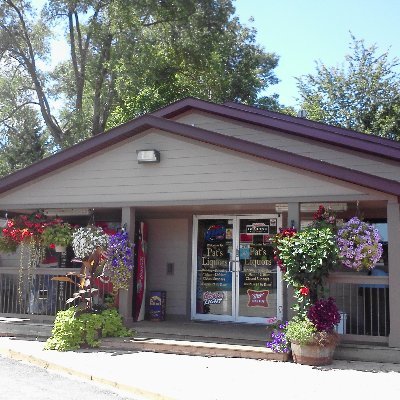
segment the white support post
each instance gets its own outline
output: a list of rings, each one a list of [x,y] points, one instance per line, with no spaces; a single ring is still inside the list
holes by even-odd
[[[388,240],[388,255],[389,277],[389,302],[390,324],[389,347],[396,347],[400,348],[400,315],[399,311],[400,303],[400,211],[398,201],[389,201],[387,205]]]
[[[126,324],[133,323],[132,313],[133,279],[131,279],[128,290],[119,290],[119,312],[123,319]],[[129,234],[130,241],[134,243],[135,235],[135,209],[131,207],[123,207],[122,210],[122,226],[126,226],[126,229]]]

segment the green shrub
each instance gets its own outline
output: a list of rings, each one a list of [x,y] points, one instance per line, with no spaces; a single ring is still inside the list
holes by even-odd
[[[66,223],[61,223],[63,224],[58,224],[47,226],[44,230],[42,234],[42,239],[44,244],[48,246],[48,245],[53,244],[63,246],[69,246],[72,242],[72,238],[73,230],[70,224]]]
[[[306,344],[312,342],[314,338],[317,331],[313,323],[307,318],[301,318],[296,316],[288,323],[285,334],[287,339],[292,343],[301,344],[301,345]]]
[[[45,349],[64,351],[73,350],[82,347],[98,347],[100,343],[100,337],[115,337],[132,336],[133,332],[124,327],[122,320],[116,309],[107,309],[99,313],[81,313],[77,316],[75,307],[71,307],[67,311],[58,311],[54,324],[51,337],[46,342]]]

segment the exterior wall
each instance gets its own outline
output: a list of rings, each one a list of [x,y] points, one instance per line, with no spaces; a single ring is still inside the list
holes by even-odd
[[[148,134],[124,142],[69,166],[10,191],[0,197],[0,207],[5,208],[31,207],[29,208],[66,207],[70,208],[76,205],[101,206],[126,205],[133,206],[142,204],[185,201],[198,202],[206,200],[237,200],[245,203],[248,199],[291,198],[305,197],[311,200],[317,196],[323,196],[329,199],[333,196],[357,195],[368,193],[367,189],[359,189],[355,186],[279,164],[241,155],[236,152],[225,150],[218,147],[180,138],[174,135],[155,130],[149,130]],[[136,150],[154,148],[161,152],[161,162],[157,164],[138,164],[136,160]]]
[[[340,147],[316,142],[309,139],[299,138],[292,134],[274,131],[269,129],[254,126],[250,124],[235,121],[198,111],[193,111],[175,118],[177,122],[193,125],[201,128],[269,146],[297,154],[368,173],[389,179],[400,181],[400,167],[399,163],[354,151],[346,150]]]
[[[189,300],[187,297],[187,283],[190,272],[188,261],[188,237],[189,221],[186,219],[150,219],[146,221],[148,225],[148,256],[147,279],[147,291],[158,290],[167,290],[167,306],[166,310],[167,316],[186,316],[189,311]],[[173,275],[167,275],[167,263],[174,263],[174,268]]]
[[[0,270],[2,267],[9,268],[19,268],[20,260],[20,252],[19,247],[16,252],[11,254],[1,253],[0,254]]]

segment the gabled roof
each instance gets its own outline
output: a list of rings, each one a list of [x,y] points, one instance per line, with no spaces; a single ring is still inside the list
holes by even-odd
[[[393,195],[400,196],[400,182],[379,177],[296,154],[225,135],[151,115],[145,115],[94,137],[81,142],[76,145],[5,177],[0,180],[0,194],[8,191],[43,175],[56,170],[82,158],[93,154],[128,138],[132,138],[150,128],[156,128],[179,136],[220,147],[262,159],[275,162],[336,179],[376,190]]]
[[[153,115],[165,118],[171,118],[190,110],[196,110],[201,111],[247,123],[292,134],[298,137],[302,137],[337,146],[351,150],[366,153],[388,159],[400,161],[400,143],[390,140],[372,136],[357,132],[330,126],[320,123],[286,115],[262,110],[253,107],[228,103],[229,105],[221,105],[189,97],[177,102],[171,104],[153,113]]]
[[[241,103],[228,102],[223,105],[237,109],[266,116],[267,117],[273,118],[301,125],[318,129],[324,131],[335,133],[339,135],[355,138],[385,146],[394,147],[400,149],[400,142],[377,136],[335,126],[310,120],[305,118],[300,118],[285,114],[262,109],[253,106],[249,106]]]

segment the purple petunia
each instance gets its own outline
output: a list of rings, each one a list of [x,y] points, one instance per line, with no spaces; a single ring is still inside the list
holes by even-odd
[[[380,259],[382,255],[382,245],[380,242],[379,232],[372,226],[360,220],[356,217],[353,217],[337,232],[337,244],[339,248],[339,257],[344,265],[358,271],[364,269],[370,270],[374,268],[376,264]]]
[[[105,272],[110,278],[115,290],[128,288],[134,266],[134,254],[133,245],[129,240],[128,234],[126,231],[122,231],[108,237],[108,245],[106,255],[107,260],[105,267]]]
[[[273,333],[272,331],[271,338],[273,340],[266,342],[266,347],[271,349],[273,352],[278,353],[288,353],[290,350],[289,344],[287,340],[285,332],[286,328],[287,328],[288,322],[279,325],[277,329],[275,329]]]

